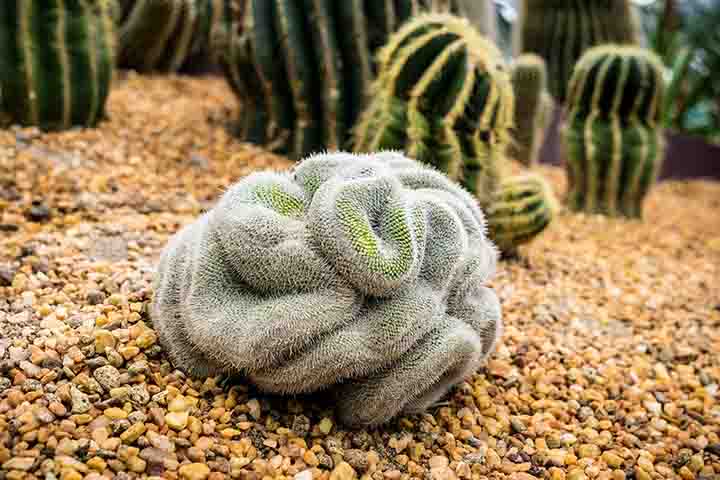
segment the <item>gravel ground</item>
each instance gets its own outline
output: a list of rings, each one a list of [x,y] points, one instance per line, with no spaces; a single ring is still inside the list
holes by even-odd
[[[332,408],[320,398],[277,398],[259,394],[250,385],[189,380],[167,362],[147,314],[153,266],[168,236],[208,206],[228,184],[256,168],[286,168],[290,162],[233,140],[224,127],[236,104],[222,79],[143,78],[131,75],[119,80],[109,102],[109,120],[98,129],[45,135],[31,129],[0,132],[0,479],[205,478],[388,479],[428,478],[441,479],[585,480],[720,479],[720,183],[700,182],[663,183],[648,197],[645,223],[565,214],[514,263],[502,263],[493,285],[503,300],[506,333],[487,366],[452,392],[445,402],[425,415],[403,418],[379,430],[349,431],[336,424]],[[561,193],[564,188],[562,170],[543,168]]]

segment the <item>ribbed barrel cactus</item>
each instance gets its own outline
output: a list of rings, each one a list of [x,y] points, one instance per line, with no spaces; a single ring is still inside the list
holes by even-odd
[[[587,48],[606,43],[627,44],[638,44],[640,37],[639,19],[629,0],[521,0],[520,15],[515,35],[515,49],[517,54],[526,52],[535,53],[546,61],[549,75],[549,89],[556,101],[561,102],[565,100],[567,85],[575,63]]]
[[[210,55],[211,29],[223,20],[230,7],[229,0],[116,0],[118,4],[116,18],[119,34],[118,65],[122,68],[130,68],[142,72],[175,72],[181,69],[193,55],[205,54]]]
[[[504,257],[513,257],[518,255],[518,247],[530,241],[546,229],[554,217],[557,205],[552,189],[544,178],[537,174],[524,174],[504,178],[493,196],[493,200],[485,211],[487,218],[490,236],[501,251]]]
[[[639,47],[608,45],[593,48],[586,53],[577,64],[571,81],[566,108],[567,117],[563,132],[563,142],[565,147],[569,188],[568,205],[572,210],[638,218],[642,216],[642,203],[646,194],[657,178],[663,158],[664,138],[660,122],[665,88],[662,63],[653,52]]]
[[[266,392],[289,394],[327,390],[336,397],[339,417],[350,426],[382,424],[402,412],[417,412],[436,402],[450,387],[475,370],[493,348],[501,330],[501,309],[495,293],[485,285],[495,269],[497,251],[485,236],[485,219],[473,197],[439,173],[396,153],[384,152],[369,156],[340,153],[316,155],[305,160],[288,173],[255,172],[229,188],[215,207],[171,238],[160,259],[151,314],[160,339],[176,366],[199,378],[218,374],[243,375]]]
[[[354,130],[354,151],[370,152],[382,149],[404,150],[408,155],[447,173],[450,178],[461,182],[466,189],[477,195],[482,206],[497,185],[513,119],[513,95],[510,77],[500,52],[494,44],[477,32],[466,19],[447,14],[432,13],[419,16],[408,22],[395,33],[379,54],[379,74],[372,88],[372,101],[361,117]]]
[[[0,121],[53,130],[67,129],[73,126],[94,126],[105,115],[105,106],[113,76],[114,60],[114,34],[109,0],[79,0],[60,2],[43,2],[23,0],[3,0],[0,4]]]
[[[547,74],[545,62],[541,57],[533,54],[523,54],[516,59],[512,68],[512,80],[515,97],[515,126],[513,130],[513,142],[511,142],[511,155],[526,166],[530,167],[537,164],[539,152],[552,116],[553,102],[547,91]]]

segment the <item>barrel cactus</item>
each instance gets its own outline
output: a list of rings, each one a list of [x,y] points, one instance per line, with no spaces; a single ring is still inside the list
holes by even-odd
[[[477,195],[483,207],[497,185],[513,119],[513,94],[510,78],[500,52],[494,44],[476,31],[466,19],[447,14],[431,13],[419,16],[405,24],[379,53],[379,74],[372,88],[372,101],[362,115],[354,130],[354,149],[359,152],[370,152],[382,149],[404,150],[408,155],[447,173],[450,178],[461,182],[464,188]]]
[[[557,209],[557,204],[552,189],[544,178],[537,174],[523,174],[504,178],[501,182],[499,188],[494,192],[493,200],[485,211],[488,223],[489,234],[502,253],[504,257],[515,257],[518,253],[518,247],[530,241],[547,228],[552,220]]]
[[[515,49],[517,54],[526,52],[535,53],[546,61],[549,75],[549,89],[556,101],[561,102],[565,100],[567,85],[574,65],[584,51],[593,46],[609,43],[624,44],[637,44],[640,40],[640,30],[637,12],[632,8],[630,0],[522,0],[519,19],[515,37]]]
[[[3,0],[0,4],[0,119],[5,123],[16,123],[27,126],[36,126],[48,130],[59,130],[77,126],[94,126],[105,116],[105,106],[113,76],[114,58],[114,34],[109,0],[80,0],[60,2],[42,2],[22,0]]]
[[[116,18],[119,34],[118,65],[122,68],[130,68],[142,72],[175,72],[184,67],[192,56],[210,55],[210,47],[211,31],[214,25],[220,23],[230,7],[227,0],[119,0]]]
[[[545,62],[539,56],[532,54],[524,54],[517,58],[512,68],[512,80],[515,97],[515,127],[513,131],[513,142],[511,142],[511,155],[526,166],[532,167],[538,163],[539,152],[552,116],[553,102],[546,88],[547,84],[547,74]]]
[[[571,210],[638,218],[642,216],[642,201],[657,177],[663,159],[664,139],[660,122],[665,88],[662,63],[655,54],[643,48],[631,46],[605,45],[590,49],[577,64],[571,80],[566,108],[567,117],[563,132],[563,142],[566,154],[569,189],[568,204]]]
[[[501,330],[501,308],[495,293],[485,285],[495,269],[497,251],[485,235],[485,219],[474,198],[443,175],[397,153],[383,152],[368,156],[343,153],[313,155],[288,172],[255,172],[229,188],[215,207],[172,237],[164,251],[157,270],[151,314],[159,337],[176,366],[199,378],[213,375],[244,376],[265,392],[287,394],[325,390],[336,397],[339,419],[350,425],[374,425],[386,422],[398,414],[421,411],[438,400],[454,384],[473,372],[492,350]]]

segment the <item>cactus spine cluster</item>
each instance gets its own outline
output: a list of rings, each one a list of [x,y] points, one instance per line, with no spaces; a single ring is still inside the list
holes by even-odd
[[[226,0],[119,0],[119,6],[116,13],[119,35],[118,64],[121,68],[130,68],[142,72],[160,71],[165,72],[175,72],[182,68],[193,54],[209,53],[210,34],[213,25],[219,23],[227,7]]]
[[[553,106],[552,100],[547,91],[547,74],[545,62],[541,57],[533,54],[523,54],[516,59],[512,69],[512,80],[515,97],[515,125],[511,147],[511,155],[526,166],[532,167],[538,163],[538,154],[551,118]]]
[[[419,16],[405,24],[379,53],[379,74],[372,88],[373,100],[364,112],[354,130],[354,150],[361,152],[370,152],[382,149],[397,149],[448,174],[450,178],[461,182],[466,189],[477,195],[482,205],[488,199],[488,195],[496,188],[513,118],[513,93],[509,76],[498,48],[473,28],[467,20],[447,14],[432,13]]]
[[[577,64],[570,83],[566,108],[567,116],[563,137],[567,160],[567,172],[569,185],[568,204],[572,210],[638,218],[642,216],[642,203],[645,195],[656,180],[663,158],[664,142],[660,121],[665,87],[662,64],[655,54],[643,48],[631,46],[604,45],[590,49]]]
[[[42,2],[23,0],[3,0],[0,5],[0,116],[7,122],[36,126],[49,130],[65,129],[74,126],[94,126],[104,115],[106,101],[112,80],[114,64],[114,33],[109,2],[105,0],[58,0]]]
[[[522,0],[519,22],[516,30],[515,49],[517,54],[528,52],[538,54],[546,61],[549,75],[549,88],[556,101],[561,102],[565,100],[567,85],[574,65],[584,51],[593,46],[609,43],[624,44],[637,44],[641,38],[636,11],[632,7],[629,0]]]
[[[557,209],[556,201],[551,188],[541,175],[535,174],[525,174],[505,178],[501,181],[498,189],[494,192],[492,201],[485,210],[488,223],[489,234],[505,257],[512,257],[517,255],[518,247],[532,240],[550,224]]]

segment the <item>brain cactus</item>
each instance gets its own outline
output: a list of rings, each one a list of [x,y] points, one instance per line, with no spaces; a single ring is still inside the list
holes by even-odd
[[[403,412],[417,412],[438,400],[451,386],[476,369],[493,348],[501,327],[500,305],[494,292],[484,285],[493,273],[497,252],[486,238],[484,216],[472,197],[441,174],[395,153],[383,152],[369,157],[341,153],[313,156],[286,173],[256,172],[229,188],[215,207],[172,238],[162,255],[156,277],[152,316],[161,340],[176,365],[199,377],[224,373],[244,375],[266,392],[289,394],[329,389],[337,398],[339,417],[351,426],[380,424]]]
[[[546,89],[547,81],[547,73],[545,63],[539,56],[532,54],[523,54],[516,59],[512,69],[512,80],[515,97],[515,127],[513,131],[512,156],[528,167],[538,164],[538,156],[552,113],[553,103]]]
[[[530,52],[541,56],[547,63],[550,92],[558,102],[564,101],[568,82],[574,65],[586,49],[596,45],[608,43],[637,44],[640,40],[640,30],[636,11],[632,8],[630,0],[521,0],[520,17],[516,33],[515,45],[516,53]]]
[[[379,54],[379,75],[372,89],[372,102],[364,112],[354,131],[354,150],[361,152],[370,152],[382,149],[404,150],[410,156],[446,172],[451,179],[461,181],[465,188],[478,196],[483,207],[489,195],[496,187],[500,172],[500,167],[513,119],[513,95],[511,83],[500,52],[494,44],[476,31],[466,19],[447,14],[432,13],[419,16],[408,22],[395,33]]]
[[[664,141],[660,122],[665,88],[662,62],[651,52],[640,47],[607,45],[592,48],[578,62],[571,80],[566,109],[568,113],[563,135],[566,154],[569,189],[568,204],[572,210],[616,216],[641,217],[643,198],[657,178],[663,157]]]
[[[43,2],[23,0],[1,0],[0,5],[0,117],[2,122],[37,126],[49,130],[65,129],[74,126],[94,126],[104,115],[106,101],[112,80],[114,64],[114,33],[109,0],[80,0],[60,2]]]

